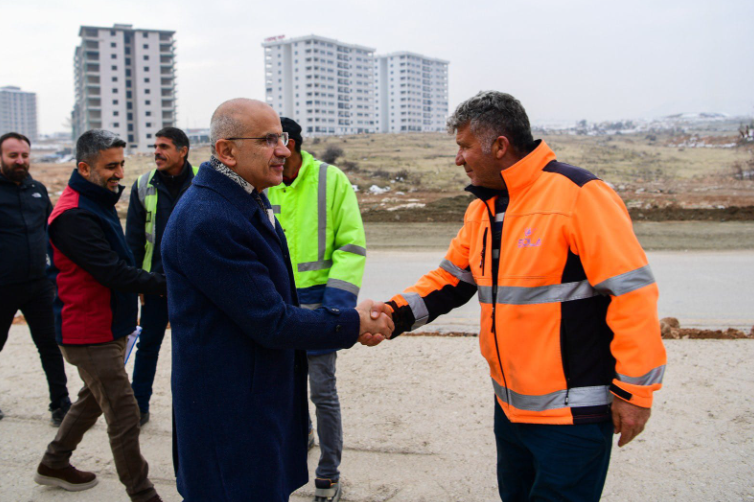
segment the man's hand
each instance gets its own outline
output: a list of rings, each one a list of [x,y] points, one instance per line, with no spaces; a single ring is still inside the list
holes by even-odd
[[[626,445],[643,431],[651,413],[651,409],[637,406],[615,396],[612,405],[612,418],[614,426],[614,434],[621,434],[618,444],[619,447]]]
[[[364,345],[371,346],[377,345],[385,339],[390,337],[394,329],[394,325],[391,316],[387,314],[392,312],[386,305],[381,302],[375,302],[371,300],[365,300],[355,307],[360,316],[360,328],[358,341]]]

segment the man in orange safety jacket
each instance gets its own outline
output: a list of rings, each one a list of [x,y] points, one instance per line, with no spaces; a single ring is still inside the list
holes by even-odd
[[[533,140],[527,115],[520,102],[506,93],[483,91],[461,104],[447,122],[449,131],[455,133],[459,149],[454,162],[464,168],[472,183],[466,190],[477,196],[467,209],[463,225],[439,267],[390,301],[396,328],[392,337],[423,325],[467,302],[476,292],[481,306],[480,347],[489,365],[495,397],[495,433],[498,453],[497,474],[502,501],[548,500],[595,501],[600,499],[609,463],[612,433],[620,434],[619,447],[626,444],[642,431],[650,415],[653,391],[660,389],[666,362],[657,313],[658,289],[644,252],[634,234],[629,214],[618,195],[604,182],[586,170],[556,161],[555,153],[542,141]]]

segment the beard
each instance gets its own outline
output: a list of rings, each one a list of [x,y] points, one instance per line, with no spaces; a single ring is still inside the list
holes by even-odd
[[[19,183],[23,181],[28,175],[29,167],[30,166],[28,162],[20,165],[15,163],[9,165],[4,162],[0,159],[0,168],[4,176],[11,181],[15,183]]]

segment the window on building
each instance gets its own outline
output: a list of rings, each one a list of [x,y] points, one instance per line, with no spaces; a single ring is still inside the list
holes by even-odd
[[[150,94],[151,92],[151,90],[149,89],[145,89],[145,94]]]
[[[113,111],[113,116],[119,116],[119,111],[115,110],[117,111]]]
[[[145,83],[150,83],[150,79],[149,77],[145,77],[144,80]]]
[[[111,59],[117,59],[117,55],[115,54],[111,54]]]
[[[117,95],[118,91],[118,88],[112,88],[112,93],[116,93]]]
[[[113,48],[114,48],[118,45],[114,42],[111,42],[110,46]]]
[[[119,122],[113,122],[113,125],[111,125],[115,128],[119,128]]]
[[[113,100],[112,103],[113,105],[117,105],[119,104],[118,100]]]
[[[146,111],[145,114],[147,117],[151,116],[151,111]]]
[[[117,82],[118,80],[117,76],[113,76],[112,78],[112,82]]]
[[[126,106],[127,110],[131,110],[133,107],[133,106],[132,102],[127,102]],[[129,117],[129,120],[133,119],[131,118],[133,117]]]
[[[146,125],[146,127],[152,127],[152,123],[151,122],[147,122]]]
[[[131,121],[132,119],[133,121],[133,113],[129,113],[131,112],[127,113],[127,120]],[[132,124],[128,124],[130,125],[128,126],[132,128]]]
[[[130,69],[126,69],[125,73],[127,77],[130,77],[131,75],[131,71]]]
[[[125,49],[125,53],[126,55],[130,55],[131,53],[131,49],[130,47],[126,47]]]
[[[113,65],[112,67],[111,65],[111,70],[116,71],[117,71],[117,66]]]
[[[146,136],[147,139],[151,139],[152,138],[152,134],[151,133],[147,133]]]
[[[126,66],[132,65],[131,64],[131,59],[129,58],[125,58],[125,62]]]
[[[144,72],[149,72],[149,67],[147,66],[144,67]]]
[[[145,105],[149,106],[150,104],[151,106],[151,100],[145,100]]]
[[[145,61],[149,60],[149,55],[144,55],[143,58]]]
[[[141,33],[143,34],[143,38],[148,38],[148,34],[145,32]],[[145,47],[146,49],[146,46]]]

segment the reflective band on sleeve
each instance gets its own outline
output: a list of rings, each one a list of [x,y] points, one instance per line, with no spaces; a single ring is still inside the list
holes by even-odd
[[[324,261],[326,248],[327,232],[327,172],[328,164],[322,162],[319,167],[318,190],[318,261]]]
[[[497,397],[516,409],[537,412],[568,407],[579,407],[602,406],[612,403],[612,395],[609,390],[609,386],[599,386],[577,387],[566,390],[562,390],[542,395],[526,395],[515,392],[502,386],[492,379],[494,391]]]
[[[476,284],[474,280],[473,275],[470,271],[464,270],[457,266],[447,259],[443,259],[439,267],[446,271],[461,281],[474,285]]]
[[[420,327],[427,323],[429,315],[426,305],[422,297],[416,293],[403,293],[402,295],[407,302],[415,318],[415,322],[411,328],[412,330]]]
[[[338,289],[346,291],[358,296],[360,288],[357,286],[348,282],[341,280],[329,278],[326,284],[326,288],[327,287]]]
[[[149,182],[154,172],[150,171],[140,176],[137,184],[138,194],[138,198],[142,205],[144,208],[147,194],[147,191],[149,187]]]
[[[505,212],[501,212],[503,213],[497,213],[495,216],[495,222],[503,222],[504,220]]]
[[[346,244],[335,251],[342,251],[363,256],[367,256],[367,252],[364,247],[352,244]]]
[[[320,270],[332,267],[333,263],[332,260],[324,260],[320,261],[312,262],[299,263],[297,267],[299,272],[313,271]]]
[[[154,234],[150,233],[145,233],[145,237],[148,242],[152,244],[154,244]]]
[[[635,385],[649,386],[650,385],[662,383],[666,366],[663,365],[653,369],[644,375],[637,377],[630,377],[620,374],[616,374],[619,381]]]
[[[280,214],[281,212],[281,206],[279,205],[272,205],[272,209],[274,214]]]
[[[518,305],[550,303],[570,301],[596,296],[597,294],[588,281],[580,281],[553,285],[527,288],[523,287],[498,286],[497,301],[498,304]]]
[[[605,280],[595,286],[595,289],[601,293],[613,296],[619,296],[625,294],[654,283],[655,279],[648,264],[646,266],[633,270]]]
[[[313,304],[301,304],[300,307],[309,310],[316,310],[316,309],[321,307],[323,305],[320,303],[315,303]]]

